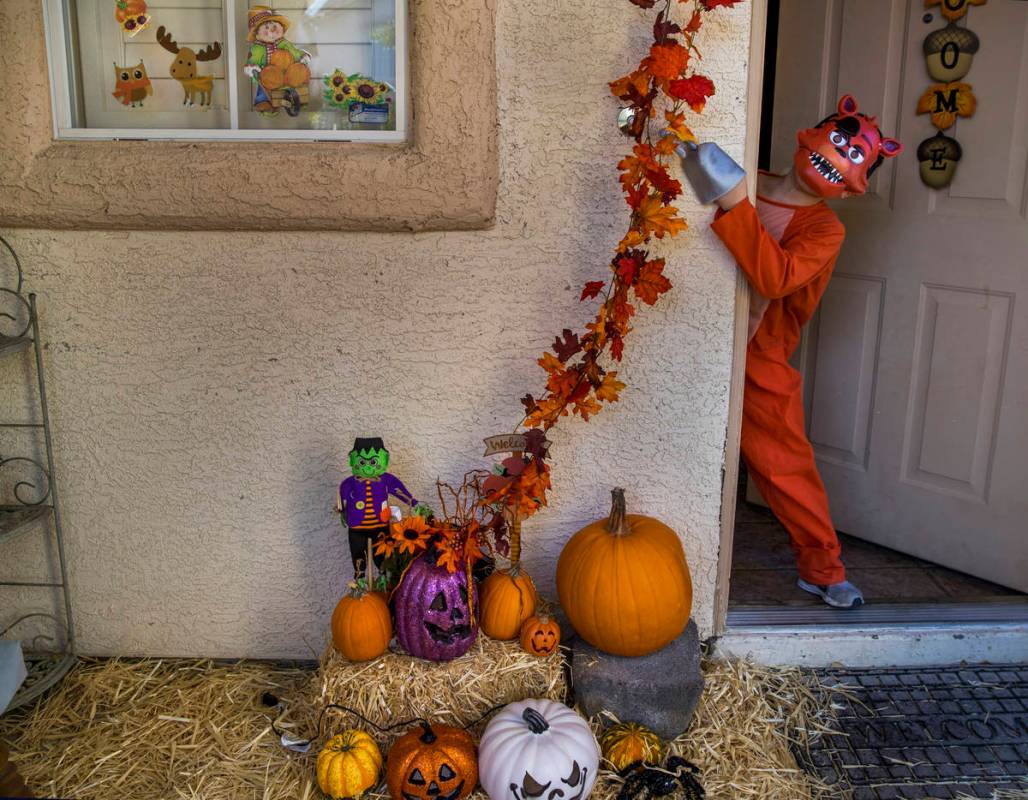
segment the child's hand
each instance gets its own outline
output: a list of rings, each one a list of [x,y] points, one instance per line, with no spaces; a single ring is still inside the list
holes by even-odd
[[[746,180],[744,177],[736,186],[717,200],[718,205],[725,211],[729,211],[741,202],[747,198],[748,193]]]

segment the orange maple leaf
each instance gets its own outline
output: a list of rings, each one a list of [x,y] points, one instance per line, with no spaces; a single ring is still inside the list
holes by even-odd
[[[537,362],[541,367],[549,373],[553,373],[564,369],[564,364],[556,356],[546,351],[544,354]]]
[[[589,395],[575,402],[574,412],[582,417],[584,421],[588,421],[590,417],[599,413],[602,409],[601,404],[591,395]]]
[[[682,141],[698,143],[697,137],[685,123],[685,117],[684,113],[675,113],[671,111],[665,111],[665,117],[667,124],[666,129],[673,134],[678,141]]]
[[[653,78],[666,91],[670,81],[677,79],[684,73],[689,61],[689,51],[676,41],[672,40],[661,43],[656,43],[651,47],[650,54],[641,62],[640,67]]]
[[[595,391],[595,396],[600,400],[607,402],[616,402],[619,398],[619,393],[625,388],[626,384],[616,379],[617,371],[610,371],[604,377],[602,383]]]
[[[662,273],[665,263],[664,259],[655,259],[644,264],[634,288],[637,297],[642,301],[652,305],[656,302],[659,296],[672,288],[671,281]]]
[[[635,228],[628,231],[617,247],[617,251],[621,253],[645,243],[648,237],[639,230]]]
[[[687,229],[687,223],[678,216],[678,209],[674,206],[664,205],[660,194],[654,193],[642,201],[637,211],[639,224],[644,236],[651,234],[661,239],[666,235],[674,236]]]
[[[647,171],[662,167],[655,159],[653,150],[649,144],[639,143],[634,146],[632,155],[627,156],[618,163],[618,168],[622,173],[619,178],[625,191],[629,191],[645,177]]]
[[[629,74],[609,83],[609,87],[614,95],[619,98],[624,99],[630,96],[630,89],[634,88],[639,95],[645,96],[649,91],[649,85],[650,77],[642,70],[636,70]]]

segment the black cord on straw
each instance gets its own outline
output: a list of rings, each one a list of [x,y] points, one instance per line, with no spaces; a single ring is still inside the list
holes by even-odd
[[[418,722],[426,732],[431,731],[431,723],[423,717],[417,717],[401,721],[392,725],[384,727],[379,725],[354,709],[344,705],[332,703],[325,706],[319,715],[317,727],[317,734],[309,739],[296,741],[290,739],[292,746],[305,748],[322,737],[322,727],[325,714],[333,708],[350,714],[382,733],[387,733],[400,727],[405,727]],[[496,711],[502,708],[507,704],[499,704],[490,708],[477,718],[462,726],[465,731],[477,724]],[[266,706],[273,707],[281,705],[279,699],[268,691],[262,695],[262,701]],[[277,718],[271,722],[272,731],[281,738],[290,735],[276,726]]]

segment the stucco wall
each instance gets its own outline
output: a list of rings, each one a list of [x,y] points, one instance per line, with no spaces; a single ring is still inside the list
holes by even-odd
[[[631,66],[645,46],[652,16],[621,0],[584,4],[556,0],[500,0],[497,27],[501,168],[496,228],[487,231],[415,234],[8,232],[41,301],[54,430],[81,650],[90,653],[311,657],[321,649],[330,613],[349,575],[345,536],[330,509],[346,452],[355,435],[382,435],[393,453],[394,469],[418,496],[429,496],[437,475],[449,480],[483,463],[481,437],[510,429],[520,410],[518,397],[543,383],[534,360],[561,327],[583,325],[593,306],[576,302],[581,284],[602,274],[627,219],[613,167],[625,146],[613,123],[616,107],[605,84]],[[605,512],[611,486],[624,485],[634,510],[659,516],[681,532],[697,589],[694,614],[704,634],[711,629],[731,348],[734,268],[706,226],[710,212],[684,203],[692,228],[667,248],[675,291],[638,315],[621,376],[629,385],[620,402],[587,424],[570,420],[553,436],[555,503],[525,525],[526,562],[549,596],[560,546],[579,526]],[[719,86],[698,129],[741,158],[749,19],[746,5],[710,15],[703,39],[704,69]],[[35,551],[27,537],[5,551],[0,574],[24,573]],[[9,362],[0,371],[8,390],[23,374]],[[0,598],[4,618],[13,610],[10,590]]]

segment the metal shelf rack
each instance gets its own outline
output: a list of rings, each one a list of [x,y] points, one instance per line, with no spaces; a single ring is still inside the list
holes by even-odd
[[[60,581],[24,581],[0,580],[0,587],[58,590],[63,600],[63,618],[44,612],[31,612],[22,615],[0,631],[0,638],[13,631],[22,623],[32,618],[48,618],[64,629],[63,641],[57,650],[34,649],[39,639],[52,637],[35,636],[25,652],[28,677],[9,705],[7,711],[34,700],[59,681],[75,663],[75,637],[56,479],[35,293],[23,294],[23,274],[17,254],[6,240],[0,237],[0,256],[5,251],[12,261],[15,280],[14,286],[0,286],[0,359],[33,352],[36,377],[36,394],[41,422],[0,421],[0,432],[19,429],[42,432],[45,448],[45,464],[27,455],[8,455],[3,448],[4,441],[0,439],[0,549],[16,537],[33,532],[51,535],[55,538]],[[14,328],[10,333],[2,329]]]

